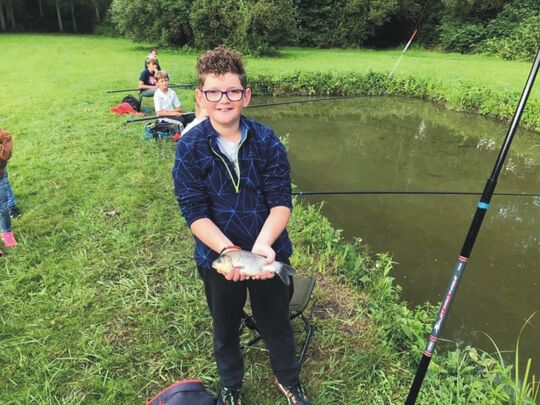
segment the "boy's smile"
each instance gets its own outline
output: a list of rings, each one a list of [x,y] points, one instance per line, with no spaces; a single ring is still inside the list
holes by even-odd
[[[196,94],[198,103],[206,108],[210,119],[213,125],[218,131],[221,129],[234,130],[239,129],[239,120],[243,109],[249,105],[251,96],[251,92],[249,88],[244,90],[243,97],[238,101],[230,101],[226,94],[221,94],[221,100],[217,101],[209,101],[204,92],[215,90],[221,92],[227,92],[233,90],[241,90],[243,87],[237,74],[231,73],[217,76],[212,74],[207,76],[202,90],[197,89]]]

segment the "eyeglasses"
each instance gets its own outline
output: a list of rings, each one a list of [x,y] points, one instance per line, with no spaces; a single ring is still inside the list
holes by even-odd
[[[222,100],[223,95],[226,95],[227,99],[232,102],[239,101],[243,99],[245,93],[245,89],[232,89],[227,91],[215,90],[202,90],[202,92],[206,98],[210,102],[218,102]]]

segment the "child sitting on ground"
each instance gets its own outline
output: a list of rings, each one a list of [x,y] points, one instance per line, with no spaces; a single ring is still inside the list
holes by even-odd
[[[17,243],[12,232],[10,215],[8,203],[9,193],[9,185],[5,171],[8,161],[11,157],[12,153],[12,138],[9,132],[8,132],[0,128],[0,237],[5,247],[14,247]],[[4,253],[0,249],[0,255]]]

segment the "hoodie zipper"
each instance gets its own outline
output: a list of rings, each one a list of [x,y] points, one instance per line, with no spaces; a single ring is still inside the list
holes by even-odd
[[[225,166],[233,184],[236,193],[239,193],[240,189],[240,181],[241,177],[240,172],[240,167],[238,155],[241,148],[244,142],[247,137],[243,139],[242,139],[236,152],[236,159],[238,171],[237,177],[237,181],[235,181],[235,178],[232,173],[229,166],[226,161],[224,157],[214,149],[212,145],[210,143],[210,147],[213,153],[219,157]]]

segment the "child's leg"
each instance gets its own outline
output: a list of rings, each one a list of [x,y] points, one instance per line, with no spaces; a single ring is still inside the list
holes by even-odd
[[[289,317],[289,287],[284,284],[279,277],[275,276],[271,279],[265,280],[251,280],[247,282],[250,294],[250,299],[254,317],[269,352],[272,369],[280,384],[290,386],[299,382],[300,365],[295,352],[295,341]]]
[[[235,282],[227,281],[223,276],[213,269],[198,267],[199,273],[204,282],[207,301],[213,320],[214,353],[220,377],[220,382],[223,387],[234,388],[241,388],[244,371],[243,360],[240,352],[239,331],[242,310],[246,300],[246,287],[245,282]]]
[[[8,208],[10,209],[16,205],[16,199],[13,192],[9,181],[7,169],[5,169],[4,171],[4,175],[6,182],[7,186],[7,190],[8,202],[7,200]]]
[[[8,186],[7,179],[4,173],[0,178],[0,232],[11,232],[11,222],[9,213],[8,202]]]

